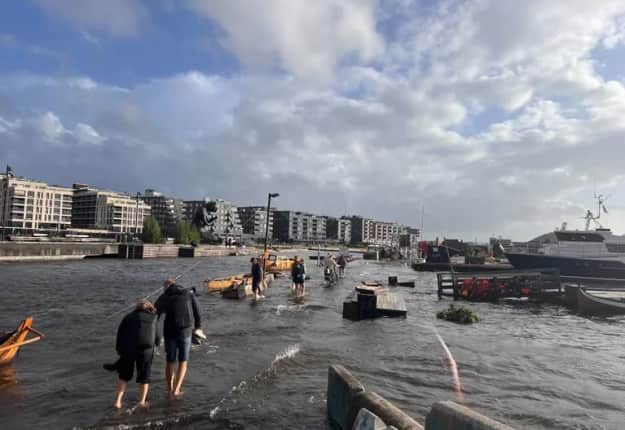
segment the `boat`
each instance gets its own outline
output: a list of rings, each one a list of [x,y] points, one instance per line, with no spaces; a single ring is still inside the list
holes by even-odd
[[[621,297],[621,299],[613,298],[601,297],[595,294],[591,294],[582,288],[578,288],[577,293],[577,309],[580,314],[591,316],[625,315],[625,297]]]
[[[265,260],[265,272],[277,272],[290,271],[292,268],[295,260],[287,257],[278,256],[275,254],[268,254]]]
[[[560,229],[541,235],[524,245],[511,247],[504,249],[505,256],[516,270],[551,268],[558,269],[563,280],[568,281],[587,283],[622,283],[625,279],[625,236],[613,234],[611,230],[602,226],[598,222],[602,210],[607,213],[604,203],[606,199],[602,195],[598,195],[599,215],[595,215],[587,209],[585,230],[567,230],[565,222]],[[589,228],[592,221],[598,225],[593,231]]]
[[[0,366],[5,366],[11,363],[19,351],[22,346],[36,342],[40,340],[45,336],[40,332],[32,327],[33,319],[32,317],[28,317],[19,324],[16,330],[8,333],[0,334]],[[29,334],[33,334],[35,337],[28,338]]]
[[[252,279],[251,274],[239,274],[226,277],[213,279],[205,281],[209,292],[220,292],[236,286],[248,286],[248,284],[251,289],[252,283]]]

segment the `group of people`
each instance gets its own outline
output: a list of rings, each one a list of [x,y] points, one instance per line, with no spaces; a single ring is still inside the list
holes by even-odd
[[[324,259],[324,277],[327,282],[333,283],[338,281],[339,277],[344,276],[344,272],[347,264],[347,258],[342,254],[337,258],[329,254]]]
[[[171,396],[175,398],[182,396],[182,385],[186,374],[193,332],[204,338],[201,328],[201,317],[197,300],[192,291],[176,284],[174,280],[169,279],[164,282],[164,291],[154,304],[144,299],[138,301],[134,310],[124,317],[118,328],[116,340],[116,349],[119,356],[115,363],[103,365],[105,369],[118,372],[117,394],[114,406],[118,409],[122,407],[123,399],[128,383],[132,378],[135,368],[137,372],[136,381],[140,386],[139,406],[146,407],[155,347],[159,346],[163,337],[166,354],[166,367],[165,371],[167,388]],[[161,334],[159,319],[165,315],[162,333]]]
[[[118,327],[116,339],[116,350],[119,357],[114,363],[102,365],[106,370],[118,372],[117,396],[114,405],[116,409],[121,409],[128,382],[133,378],[135,368],[137,373],[136,382],[140,385],[139,407],[148,407],[147,401],[153,360],[156,347],[160,346],[161,338],[164,339],[166,358],[165,379],[171,397],[176,398],[182,395],[182,386],[187,370],[192,338],[194,334],[201,338],[205,338],[201,328],[201,317],[198,303],[193,291],[184,288],[168,278],[163,285],[164,291],[154,304],[144,298],[137,302],[134,310],[125,316]],[[306,269],[303,258],[294,256],[291,272],[292,282],[291,287],[296,297],[301,298],[305,293]],[[256,299],[263,298],[264,267],[262,258],[251,258],[252,288]],[[345,257],[340,255],[338,261],[331,257],[325,259],[327,266],[342,274],[346,265]],[[162,331],[159,322],[164,314],[164,321]]]

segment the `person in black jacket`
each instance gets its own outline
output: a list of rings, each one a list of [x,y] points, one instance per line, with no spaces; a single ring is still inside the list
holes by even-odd
[[[181,387],[186,374],[193,330],[201,330],[201,318],[197,301],[194,295],[188,290],[178,285],[173,280],[169,279],[164,282],[165,291],[158,299],[155,305],[159,318],[165,313],[164,328],[164,338],[166,354],[166,378],[170,394],[175,397],[182,395]],[[177,360],[179,365],[174,376],[174,368]]]
[[[249,261],[252,263],[251,271],[252,277],[252,288],[256,301],[260,298],[264,298],[264,295],[262,295],[262,283],[264,275],[262,267],[260,262],[258,258],[253,258]]]
[[[119,377],[115,404],[115,408],[121,408],[124,394],[126,390],[128,381],[132,379],[135,366],[137,371],[136,382],[140,384],[140,395],[139,406],[147,407],[147,397],[151,375],[151,369],[155,345],[159,343],[159,337],[157,331],[157,319],[156,310],[153,304],[146,300],[140,300],[137,304],[135,310],[124,317],[118,328],[116,342],[116,349],[119,355],[118,361],[113,365],[107,365],[118,372]]]

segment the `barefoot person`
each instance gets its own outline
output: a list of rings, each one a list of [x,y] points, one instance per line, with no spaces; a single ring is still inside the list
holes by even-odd
[[[128,381],[132,379],[134,369],[136,366],[137,374],[136,382],[140,385],[140,396],[138,406],[146,407],[155,344],[159,343],[157,332],[157,321],[156,310],[153,304],[146,300],[140,300],[137,304],[135,310],[124,317],[118,329],[116,341],[116,347],[119,357],[116,363],[103,365],[108,370],[117,371],[119,375],[116,400],[114,405],[117,410],[121,408]]]
[[[164,339],[166,354],[166,380],[170,394],[175,397],[182,395],[181,389],[187,369],[193,330],[201,330],[201,318],[197,301],[194,295],[186,289],[178,285],[173,280],[169,279],[164,282],[165,291],[158,299],[155,305],[159,318],[165,313],[164,330]],[[174,375],[176,361],[178,361],[178,367]]]

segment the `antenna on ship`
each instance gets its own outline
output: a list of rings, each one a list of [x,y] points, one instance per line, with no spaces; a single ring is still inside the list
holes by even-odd
[[[598,207],[598,211],[596,217],[590,209],[587,209],[586,216],[582,218],[586,220],[585,229],[588,232],[590,225],[591,221],[595,223],[599,228],[603,228],[602,227],[598,220],[600,219],[602,210],[606,215],[608,212],[605,203],[610,196],[611,195],[605,196],[602,194],[597,194],[595,190],[594,197],[597,201]]]

